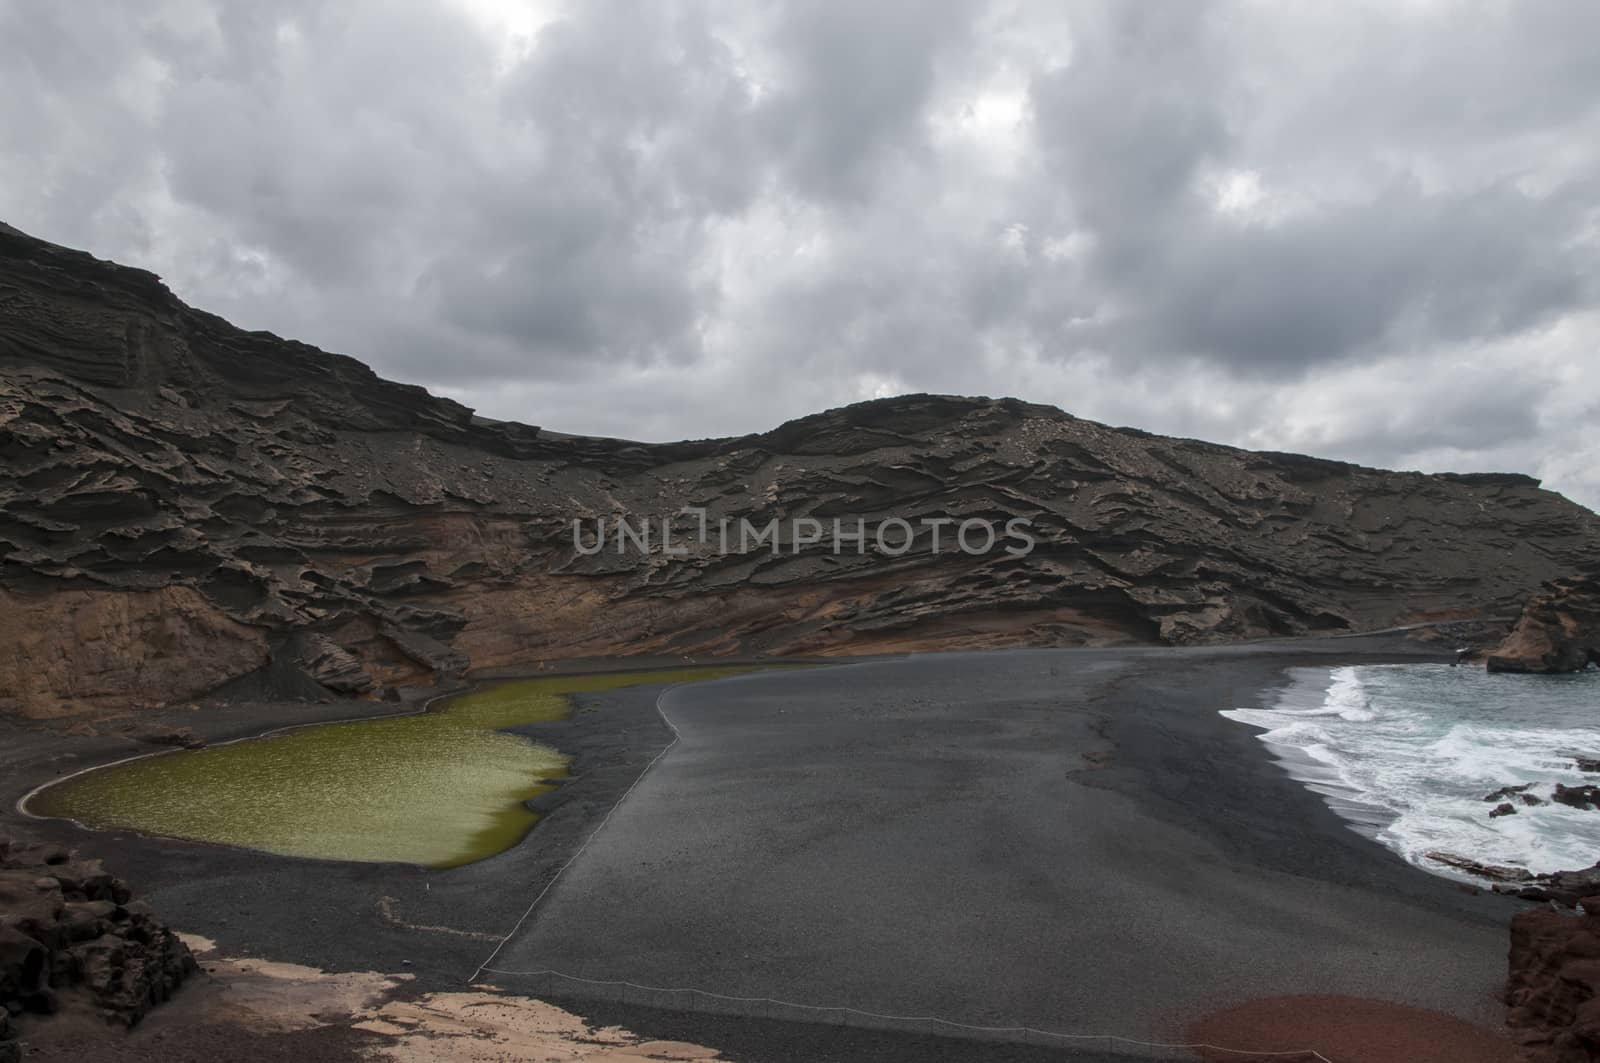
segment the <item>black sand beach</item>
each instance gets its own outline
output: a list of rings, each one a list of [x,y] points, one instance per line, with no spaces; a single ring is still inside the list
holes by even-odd
[[[644,993],[610,1001],[539,976],[493,973],[554,968],[575,975],[889,1012],[1169,1041],[1211,1012],[1265,996],[1339,994],[1417,1005],[1492,1027],[1499,1021],[1509,901],[1467,894],[1360,837],[1272,762],[1250,729],[1217,716],[1217,709],[1256,704],[1290,666],[1441,657],[1436,650],[1391,635],[1188,650],[1116,649],[939,654],[729,679],[669,690],[660,705],[681,735],[497,954],[483,980],[535,995],[549,992],[580,1012],[652,1034],[709,1044],[740,1060],[1042,1058],[1059,1050],[784,1021],[790,1014],[732,1016],[676,1011]],[[568,722],[528,729],[578,758],[547,819],[516,849],[455,871],[301,860],[19,819],[10,804],[35,784],[80,762],[58,759],[70,744],[104,760],[128,754],[121,743],[15,731],[4,736],[7,828],[88,849],[134,883],[178,928],[216,939],[221,949],[334,969],[410,970],[421,988],[446,988],[471,975],[671,735],[656,713],[657,687],[600,695]],[[376,708],[354,704],[181,714],[183,723],[215,736]],[[1071,1058],[1095,1058],[1103,1049],[1088,1044]]]

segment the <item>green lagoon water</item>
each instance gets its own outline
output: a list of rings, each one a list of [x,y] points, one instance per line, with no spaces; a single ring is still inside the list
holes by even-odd
[[[516,844],[540,818],[523,803],[554,788],[570,762],[560,751],[500,729],[568,717],[572,695],[643,684],[692,681],[736,674],[749,668],[723,667],[517,680],[455,697],[422,714],[312,726],[227,745],[156,755],[86,773],[43,790],[28,803],[32,814],[75,819],[89,827],[131,829],[151,834],[240,846],[291,856],[452,867],[484,858]]]

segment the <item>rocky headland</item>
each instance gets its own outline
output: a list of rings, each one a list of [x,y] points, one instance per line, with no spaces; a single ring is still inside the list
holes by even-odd
[[[102,713],[257,687],[378,697],[397,686],[546,659],[623,654],[827,654],[1009,645],[1206,642],[1264,636],[1343,633],[1432,620],[1512,614],[1529,589],[1600,560],[1600,517],[1519,475],[1420,475],[1162,437],[1082,420],[1054,408],[1007,399],[907,396],[827,411],[753,436],[664,444],[576,437],[479,418],[460,404],[378,377],[358,361],[229,323],[183,304],[153,275],[0,229],[0,710],[39,718]],[[719,520],[909,521],[920,537],[902,554],[787,542],[724,554],[715,543],[586,554],[574,545],[573,520],[659,520],[688,506]],[[1037,546],[1026,556],[931,551],[932,521],[1027,519]]]
[[[1528,600],[1510,634],[1485,658],[1488,670],[1496,672],[1536,673],[1563,673],[1581,671],[1593,664],[1600,664],[1600,574],[1590,573],[1551,581]]]

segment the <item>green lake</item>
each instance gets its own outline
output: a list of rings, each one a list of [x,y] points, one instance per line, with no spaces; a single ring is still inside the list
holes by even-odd
[[[570,760],[557,750],[501,729],[568,717],[573,695],[637,685],[702,680],[749,671],[743,666],[514,680],[450,698],[425,713],[304,727],[226,745],[154,755],[76,776],[38,792],[27,804],[32,814],[75,819],[88,827],[131,829],[150,834],[233,845],[293,856],[453,867],[487,857],[516,844],[541,817],[523,803],[556,787]]]

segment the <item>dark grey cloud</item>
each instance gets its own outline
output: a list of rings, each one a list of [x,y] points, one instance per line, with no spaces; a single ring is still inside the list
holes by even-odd
[[[777,75],[756,116],[762,139],[782,167],[787,180],[802,195],[823,199],[871,201],[881,186],[881,169],[895,165],[932,165],[935,161],[927,143],[926,109],[938,82],[939,68],[966,39],[979,6],[972,0],[897,0],[861,4],[802,2],[781,6],[764,42],[772,53]]]
[[[1202,164],[1227,156],[1230,138],[1225,115],[1228,66],[1213,22],[1218,8],[1209,2],[1164,7],[1117,4],[1074,21],[1078,34],[1071,63],[1036,76],[1030,89],[1038,142],[1049,173],[1058,178],[1064,202],[1076,222],[1098,235],[1106,269],[1138,279],[1140,259],[1159,252],[1169,229],[1194,207],[1196,177]]]
[[[1370,200],[1317,211],[1270,226],[1240,226],[1204,219],[1168,234],[1177,237],[1138,275],[1148,293],[1141,316],[1150,351],[1189,349],[1224,364],[1276,373],[1294,373],[1311,364],[1365,357],[1418,338],[1463,342],[1525,332],[1553,317],[1592,304],[1594,297],[1593,249],[1570,239],[1586,208],[1573,188],[1534,198],[1504,183],[1452,195],[1424,193],[1410,180],[1380,189]]]
[[[1596,260],[1593,241],[1573,240],[1594,208],[1591,170],[1534,193],[1515,185],[1528,170],[1451,173],[1452,187],[1427,189],[1413,168],[1392,166],[1330,200],[1300,205],[1284,217],[1247,223],[1218,212],[1205,170],[1249,164],[1276,145],[1254,143],[1248,125],[1268,86],[1252,85],[1251,49],[1272,45],[1237,32],[1236,10],[1209,2],[1175,9],[1124,4],[1104,20],[1084,19],[1086,55],[1033,83],[1033,104],[1043,154],[1077,223],[1095,237],[1091,282],[1105,287],[1105,305],[1124,307],[1103,331],[1102,343],[1123,347],[1130,356],[1163,359],[1185,352],[1244,370],[1293,375],[1311,365],[1373,356],[1388,346],[1428,337],[1462,341],[1525,331],[1556,315],[1593,304]],[[1472,121],[1498,126],[1505,122],[1506,101],[1480,111],[1441,104],[1426,79],[1390,86],[1416,136],[1431,128],[1409,113],[1419,100],[1436,110],[1436,130]],[[1531,94],[1524,120],[1548,120],[1548,89],[1541,82],[1516,80]],[[1349,145],[1345,164],[1367,168],[1359,145]],[[1555,29],[1548,11],[1529,10],[1543,30]]]
[[[700,265],[708,252],[708,226],[747,207],[761,180],[760,159],[748,141],[754,94],[727,45],[713,34],[702,12],[598,2],[542,30],[526,58],[506,77],[493,102],[503,133],[516,142],[517,164],[504,167],[493,157],[459,191],[474,198],[466,229],[421,270],[416,293],[441,319],[472,334],[502,341],[522,357],[614,363],[691,362],[700,355],[699,322],[716,310],[718,288]]]
[[[184,298],[237,320],[344,351],[500,416],[643,439],[750,430],[823,406],[909,389],[1016,394],[1122,424],[1400,466],[1525,469],[1592,503],[1600,500],[1600,428],[1586,390],[1599,334],[1600,9],[1553,0],[1509,4],[1364,2],[1276,7],[1235,0],[1162,5],[1016,0],[773,3],[473,0],[58,3],[21,0],[0,7],[0,215],[27,230],[160,271]]]

